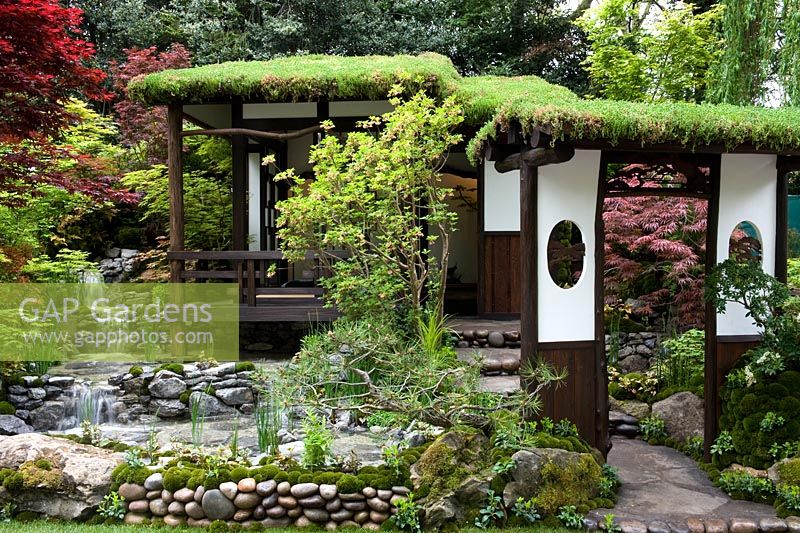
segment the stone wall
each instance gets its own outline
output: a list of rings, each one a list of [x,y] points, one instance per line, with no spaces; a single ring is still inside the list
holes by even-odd
[[[138,256],[139,252],[134,249],[109,248],[106,252],[106,257],[99,261],[98,268],[106,283],[126,281],[134,272],[139,266],[140,262]]]
[[[640,372],[648,369],[651,365],[651,359],[657,356],[662,334],[651,332],[642,332],[640,333],[617,333],[618,339],[618,353],[616,357],[617,365],[623,373]],[[612,351],[612,336],[606,333],[605,338],[605,346],[606,354],[610,361],[615,360]]]
[[[15,409],[15,414],[0,414],[0,435],[13,435],[27,433],[34,431],[42,431],[58,429],[74,408],[73,404],[75,400],[73,389],[76,380],[72,377],[52,376],[44,375],[42,376],[25,376],[17,383],[7,385],[7,400]]]
[[[221,520],[247,527],[258,522],[266,527],[309,526],[315,524],[330,530],[340,527],[359,527],[376,530],[397,511],[396,502],[407,497],[410,491],[406,486],[383,490],[367,487],[358,493],[340,494],[335,484],[298,483],[293,485],[286,481],[278,483],[272,479],[258,483],[254,478],[245,478],[237,483],[227,482],[214,489],[206,490],[201,486],[195,489],[185,487],[172,492],[164,489],[162,473],[154,473],[141,485],[126,483],[120,486],[119,494],[125,498],[127,512],[123,522],[131,524],[143,523],[155,517],[160,518],[167,525],[209,526],[213,520]]]

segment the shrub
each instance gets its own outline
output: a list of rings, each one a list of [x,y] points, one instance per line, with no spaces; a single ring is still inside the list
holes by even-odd
[[[794,458],[783,462],[778,465],[778,470],[780,482],[781,484],[792,485],[796,485],[800,486],[800,458]]]
[[[16,413],[16,409],[10,402],[6,401],[0,401],[0,414],[5,415],[12,415]]]
[[[668,437],[665,427],[665,421],[654,415],[643,418],[640,422],[639,426],[644,439],[651,443],[661,443]]]
[[[775,496],[775,487],[769,479],[763,478],[758,478],[746,472],[745,471],[728,471],[721,474],[717,483],[721,490],[725,492],[734,499],[744,500],[748,500],[761,503],[773,503]]]
[[[705,335],[702,330],[692,329],[676,337],[664,341],[653,368],[660,392],[669,389],[669,395],[685,390],[695,392],[698,386],[702,390],[704,371]]]

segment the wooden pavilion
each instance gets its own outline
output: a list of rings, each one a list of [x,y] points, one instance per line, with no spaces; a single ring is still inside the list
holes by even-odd
[[[259,164],[265,154],[274,154],[281,168],[294,167],[298,174],[309,170],[307,150],[320,134],[319,121],[332,120],[338,132],[352,131],[358,121],[390,109],[386,96],[393,85],[401,84],[408,95],[422,89],[437,97],[455,95],[464,106],[466,144],[449,156],[446,171],[453,179],[473,180],[477,213],[469,216],[453,257],[465,274],[447,286],[451,299],[472,301],[478,315],[489,317],[520,316],[523,358],[541,357],[569,370],[568,384],[544,397],[547,416],[572,419],[590,443],[605,450],[608,440],[608,402],[604,334],[603,275],[604,253],[603,202],[606,197],[647,195],[686,196],[708,200],[706,269],[728,257],[730,234],[745,221],[759,242],[762,266],[769,273],[785,280],[787,245],[787,173],[800,168],[800,111],[686,104],[644,104],[585,99],[535,77],[460,77],[447,58],[430,53],[418,56],[356,57],[307,56],[252,63],[229,63],[153,74],[133,80],[128,92],[145,103],[169,105],[170,262],[173,282],[221,278],[241,284],[243,321],[331,319],[334,312],[321,306],[313,255],[303,265],[286,265],[275,236],[275,202],[286,196],[287,190],[273,180],[275,170]],[[185,251],[183,243],[182,136],[199,134],[229,135],[233,143],[233,247],[226,251]],[[718,387],[737,358],[759,340],[759,333],[741,308],[731,305],[723,315],[706,305],[706,446],[714,440],[719,410]],[[615,168],[633,164],[663,165],[683,178],[642,182],[638,187],[614,177]],[[559,246],[550,236],[563,220],[568,222],[574,242]],[[567,288],[553,277],[553,264],[561,262],[576,274]],[[275,285],[265,275],[269,263],[279,263],[283,273]],[[196,123],[201,130],[183,131],[184,122]],[[228,263],[228,268],[208,268],[213,263]]]

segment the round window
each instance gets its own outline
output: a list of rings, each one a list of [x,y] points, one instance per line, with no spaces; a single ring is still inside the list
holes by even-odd
[[[560,287],[565,289],[573,287],[579,280],[582,274],[584,266],[584,258],[586,249],[581,232],[576,223],[568,220],[562,220],[553,227],[548,240],[547,253],[548,265],[550,276],[554,283]]]
[[[729,257],[734,259],[739,262],[750,261],[762,264],[763,248],[761,236],[757,227],[751,221],[742,221],[735,227],[730,236],[729,245]]]

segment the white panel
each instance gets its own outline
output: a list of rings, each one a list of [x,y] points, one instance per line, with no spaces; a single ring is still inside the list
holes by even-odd
[[[518,170],[504,173],[500,173],[495,170],[493,161],[486,161],[484,167],[484,185],[483,189],[484,199],[484,231],[520,231],[520,174]]]
[[[230,128],[232,123],[231,114],[231,108],[230,104],[200,104],[196,105],[183,105],[183,112],[192,117],[215,128]]]
[[[574,341],[594,340],[595,336],[595,215],[597,203],[597,187],[600,163],[600,151],[576,150],[575,156],[566,163],[545,166],[538,169],[537,242],[538,324],[539,342]],[[555,284],[549,274],[547,252],[548,239],[553,228],[562,220],[571,220],[577,224],[586,247],[583,272],[575,286],[565,290]]]
[[[257,251],[260,250],[261,239],[260,198],[260,189],[261,183],[260,176],[261,172],[260,157],[260,153],[248,153],[248,217],[249,249]]]
[[[243,119],[262,119],[285,118],[308,118],[317,116],[317,104],[312,102],[305,102],[303,103],[272,103],[250,104],[243,104]]]
[[[746,154],[722,154],[719,206],[719,218],[717,242],[717,259],[719,263],[728,258],[730,234],[741,221],[750,221],[755,225],[761,236],[763,253],[762,264],[765,271],[770,274],[774,274],[775,257],[777,180],[776,155]],[[759,333],[758,329],[746,315],[744,308],[738,304],[728,304],[726,312],[717,316],[717,335],[750,335]]]
[[[353,101],[349,102],[329,102],[329,117],[359,117],[378,116],[395,109],[388,101]]]

